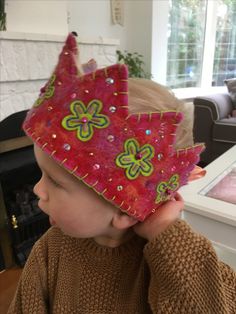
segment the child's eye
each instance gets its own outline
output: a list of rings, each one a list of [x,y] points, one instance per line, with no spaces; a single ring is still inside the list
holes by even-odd
[[[53,185],[57,187],[61,187],[59,184],[50,177],[48,176],[49,179]]]

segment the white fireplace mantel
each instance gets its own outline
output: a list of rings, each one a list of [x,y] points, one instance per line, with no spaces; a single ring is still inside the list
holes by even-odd
[[[40,89],[46,82],[57,63],[58,57],[64,43],[66,36],[56,35],[9,32],[0,32],[0,121],[13,113],[30,108],[37,97]],[[116,50],[119,45],[119,40],[100,37],[96,39],[79,38],[80,56],[81,62],[84,63],[93,58],[97,61],[99,69],[100,68],[116,63],[116,55]]]

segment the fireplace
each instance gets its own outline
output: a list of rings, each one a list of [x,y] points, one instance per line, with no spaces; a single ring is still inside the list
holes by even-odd
[[[40,177],[41,173],[36,162],[33,151],[33,144],[24,134],[21,128],[22,123],[28,110],[24,110],[11,115],[5,119],[0,124],[0,227],[1,245],[3,253],[5,266],[7,268],[15,264],[23,266],[25,263],[33,245],[38,239],[50,226],[48,216],[41,211],[37,205],[38,201],[33,192],[33,187]]]

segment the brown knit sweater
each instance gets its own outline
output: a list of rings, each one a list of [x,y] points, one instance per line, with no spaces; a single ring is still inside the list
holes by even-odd
[[[205,314],[209,313],[216,314],[236,313],[236,276],[233,270],[218,260],[210,242],[202,236],[193,232],[185,222],[179,220],[152,242],[147,243],[136,235],[128,242],[117,248],[109,248],[100,246],[91,239],[77,239],[64,235],[58,228],[52,227],[35,245],[25,267],[14,299],[7,313],[41,314],[45,313],[66,314],[80,313],[85,314],[136,314],[160,313],[167,314],[191,314],[198,313]]]

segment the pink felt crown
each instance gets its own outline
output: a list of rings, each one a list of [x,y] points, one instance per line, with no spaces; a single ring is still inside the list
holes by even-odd
[[[172,197],[181,186],[187,183],[189,175],[195,165],[199,160],[199,155],[203,149],[203,144],[175,151],[173,147],[175,140],[176,129],[182,118],[182,114],[178,112],[170,112],[135,114],[128,114],[128,73],[125,65],[114,65],[85,75],[81,77],[77,76],[76,58],[78,51],[76,41],[73,35],[69,35],[59,58],[59,62],[52,76],[27,116],[23,126],[26,133],[45,152],[59,164],[72,173],[99,194],[125,212],[142,221],[159,207],[163,202]]]

